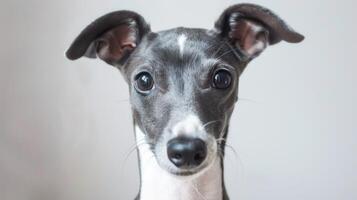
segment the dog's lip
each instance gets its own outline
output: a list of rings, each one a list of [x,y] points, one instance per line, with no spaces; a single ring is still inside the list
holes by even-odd
[[[196,171],[189,171],[175,172],[169,172],[172,174],[178,176],[190,176],[195,174],[199,172],[200,170]]]
[[[168,170],[169,173],[174,175],[176,176],[180,176],[184,177],[185,176],[189,176],[194,175],[204,170],[207,166],[203,166],[201,167],[202,166],[192,169],[178,169],[174,171]]]
[[[177,168],[173,170],[165,167],[163,167],[164,169],[165,170],[169,173],[176,176],[186,177],[187,176],[191,176],[199,173],[203,171],[210,166],[210,165],[204,162],[204,163],[199,166],[193,168],[187,169],[183,169]]]

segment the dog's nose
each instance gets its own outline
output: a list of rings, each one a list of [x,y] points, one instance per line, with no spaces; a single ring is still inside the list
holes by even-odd
[[[169,160],[176,166],[180,168],[187,168],[199,166],[204,160],[206,158],[207,152],[207,148],[205,143],[203,140],[195,138],[190,138],[178,137],[180,138],[176,138],[169,141],[167,147],[167,152]]]

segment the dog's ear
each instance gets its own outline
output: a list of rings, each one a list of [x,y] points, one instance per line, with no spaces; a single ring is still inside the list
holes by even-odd
[[[228,39],[230,43],[236,47],[243,55],[248,60],[250,60],[257,56],[269,45],[275,44],[283,40],[292,43],[296,43],[301,42],[305,37],[296,32],[285,23],[284,21],[271,11],[263,7],[252,4],[237,4],[226,9],[215,23],[215,30],[223,37]]]
[[[123,64],[140,42],[144,35],[150,32],[150,27],[140,15],[131,11],[116,11],[100,17],[85,28],[74,41],[66,53],[67,59],[74,60],[84,56],[91,58],[96,58],[98,57],[109,64],[114,66]]]

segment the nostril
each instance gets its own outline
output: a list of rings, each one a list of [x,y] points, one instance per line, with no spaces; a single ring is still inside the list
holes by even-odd
[[[204,160],[205,156],[206,156],[204,151],[199,151],[201,152],[197,152],[194,157],[194,161],[199,162],[203,160]]]
[[[175,154],[174,154],[173,158],[176,159],[181,159],[182,158],[182,154],[177,153]]]

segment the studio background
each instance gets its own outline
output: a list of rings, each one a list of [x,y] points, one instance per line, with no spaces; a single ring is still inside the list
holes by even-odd
[[[208,1],[126,0],[64,0],[60,1],[20,0],[0,0],[0,9],[0,200],[93,200],[97,199],[114,200],[133,200],[139,188],[136,151],[126,158],[134,143],[134,138],[127,86],[118,70],[98,60],[81,59],[75,62],[65,60],[64,53],[72,41],[86,25],[101,15],[115,10],[128,9],[140,13],[151,24],[153,32],[178,26],[211,28],[221,12],[227,7],[241,1],[223,0]],[[240,100],[232,117],[228,142],[235,150],[227,149],[226,166],[226,186],[232,200],[318,200],[355,200],[357,196],[357,135],[356,48],[356,1],[307,0],[293,1],[278,0],[274,1],[253,1],[273,10],[298,31],[307,37],[301,44],[280,43],[269,48],[250,64],[240,80]]]

